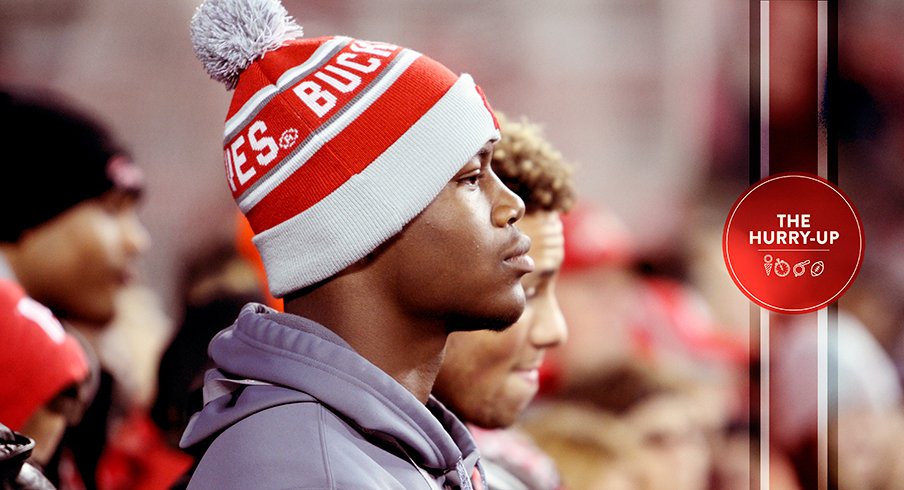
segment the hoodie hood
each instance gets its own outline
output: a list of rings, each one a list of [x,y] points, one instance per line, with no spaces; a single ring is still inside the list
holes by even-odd
[[[316,400],[345,419],[363,433],[401,447],[414,464],[437,476],[443,475],[452,480],[469,480],[464,467],[474,467],[478,458],[476,448],[466,428],[459,420],[432,397],[426,406],[395,380],[358,354],[340,337],[325,327],[305,318],[278,312],[259,304],[252,303],[244,307],[234,325],[216,334],[207,350],[218,369],[208,372],[205,382],[205,407],[192,418],[179,444],[186,449],[200,443],[242,419],[267,408],[288,403]],[[214,385],[228,376],[236,381],[225,380],[237,390],[252,384],[253,389],[243,389],[240,398]]]

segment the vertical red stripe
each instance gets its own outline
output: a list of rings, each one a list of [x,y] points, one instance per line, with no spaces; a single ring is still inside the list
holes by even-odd
[[[817,65],[818,61],[818,1],[774,1],[770,3],[769,32],[770,49],[769,58],[769,164],[770,174],[793,171],[817,173],[818,115],[817,107],[818,93]]]
[[[771,1],[769,8],[769,170],[770,175],[790,171],[818,173],[818,27],[818,1]],[[786,428],[778,421],[791,406],[812,408],[812,420],[805,420],[805,432],[813,436],[811,441],[797,441],[796,447],[784,447],[799,472],[798,476],[806,488],[816,488],[818,466],[813,449],[802,448],[817,441],[818,374],[815,355],[812,364],[801,365],[801,359],[776,358],[771,365],[785,375],[770,377],[770,441],[787,441],[790,434],[779,433]],[[792,321],[797,325],[795,335],[805,335],[813,340],[812,350],[817,350],[817,313],[794,317],[770,312],[770,353],[780,353],[789,333],[787,324]],[[776,461],[770,467],[773,472],[780,468]],[[789,371],[787,363],[795,367]],[[801,391],[799,387],[813,387]],[[786,363],[783,370],[779,363]]]

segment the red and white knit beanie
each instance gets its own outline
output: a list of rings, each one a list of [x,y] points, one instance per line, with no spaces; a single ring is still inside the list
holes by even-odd
[[[301,39],[302,31],[277,0],[204,0],[191,21],[194,50],[212,77],[235,90],[226,119],[224,142],[226,173],[233,196],[255,232],[254,242],[263,259],[271,291],[276,298],[328,278],[367,255],[397,233],[436,197],[443,187],[487,141],[498,139],[498,127],[489,105],[469,75],[456,76],[444,66],[415,51],[386,43],[363,41],[340,36]]]

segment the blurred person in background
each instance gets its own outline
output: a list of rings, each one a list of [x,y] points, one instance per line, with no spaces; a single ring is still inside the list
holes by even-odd
[[[623,365],[584,379],[558,395],[558,400],[591,406],[618,419],[633,433],[639,443],[636,454],[645,484],[642,488],[653,490],[704,490],[709,489],[713,458],[707,439],[707,428],[695,414],[697,407],[696,400],[689,391],[692,387],[690,380],[660,370],[646,363],[631,361]]]
[[[839,12],[839,37],[843,43],[838,52],[838,77],[827,113],[829,123],[838,136],[838,183],[856,205],[867,239],[862,268],[855,282],[839,301],[837,348],[838,394],[837,447],[828,448],[838,457],[838,487],[848,489],[872,488],[889,489],[902,488],[902,388],[904,377],[904,275],[904,256],[901,245],[904,238],[904,166],[904,67],[904,31],[901,23],[904,7],[900,2],[869,0],[860,2],[843,2]]]
[[[0,93],[0,114],[7,128],[0,136],[8,161],[5,177],[9,185],[33,189],[25,193],[5,193],[9,210],[0,229],[0,276],[22,288],[7,303],[16,310],[1,317],[4,322],[33,319],[28,336],[41,329],[50,340],[41,351],[32,342],[19,346],[30,350],[5,357],[10,362],[39,364],[33,367],[14,366],[1,371],[12,374],[14,379],[4,383],[3,410],[29,408],[26,418],[7,421],[15,429],[31,432],[38,443],[34,456],[57,486],[62,484],[57,475],[59,455],[49,459],[68,423],[81,422],[68,430],[85,430],[83,437],[72,441],[70,461],[78,467],[72,477],[93,489],[94,469],[107,428],[86,422],[94,417],[88,408],[105,389],[99,364],[90,340],[114,318],[116,294],[135,277],[136,258],[150,244],[147,233],[137,216],[137,203],[143,187],[142,174],[125,151],[99,123],[55,94],[11,90]],[[6,347],[15,348],[21,337],[4,337]],[[81,341],[79,350],[68,335],[74,335]],[[65,334],[54,316],[65,324],[69,332]],[[33,377],[27,374],[33,370],[48,373]]]
[[[902,391],[893,362],[888,354],[860,320],[849,313],[842,311],[838,314],[836,337],[828,347],[828,362],[837,365],[837,419],[833,421],[838,431],[827,450],[838,457],[839,465],[834,475],[838,481],[829,482],[843,490],[856,490],[880,488],[900,488],[901,481],[893,481],[895,467],[899,465],[900,443],[904,438],[901,407]],[[788,456],[794,467],[801,488],[815,488],[819,460],[817,399],[797,396],[800,392],[813,389],[812,385],[796,374],[806,370],[814,370],[819,356],[817,332],[810,323],[795,316],[783,319],[774,331],[779,340],[771,353],[773,389],[772,402],[773,440],[779,450]]]
[[[28,296],[18,283],[5,278],[0,281],[0,337],[3,343],[2,369],[0,369],[0,421],[16,431],[26,434],[36,443],[29,457],[39,467],[46,465],[51,458],[67,426],[78,422],[91,391],[86,385],[89,375],[89,366],[84,350],[75,338],[65,332],[64,328],[48,309]]]
[[[566,258],[558,288],[561,305],[569,325],[569,342],[550,351],[545,371],[546,379],[544,394],[547,398],[556,399],[587,387],[603,378],[624,371],[626,366],[642,363],[658,378],[661,370],[683,379],[681,390],[668,389],[664,392],[680,391],[681,396],[670,396],[650,406],[648,417],[637,417],[658,424],[688,425],[692,433],[700,434],[702,444],[677,444],[675,454],[696,454],[702,476],[687,484],[689,489],[709,484],[717,468],[707,460],[714,448],[723,446],[730,425],[747,426],[746,401],[749,348],[739,329],[725,325],[716,320],[706,298],[685,277],[682,264],[686,259],[680,246],[668,254],[650,258],[638,255],[629,232],[612,213],[598,207],[579,207],[565,217]]]
[[[204,373],[211,365],[205,353],[208,344],[215,334],[232,323],[244,305],[252,302],[263,303],[265,299],[255,266],[239,251],[250,238],[239,232],[235,243],[225,243],[198,250],[187,262],[180,292],[182,311],[180,323],[162,354],[156,377],[156,395],[150,403],[138,407],[112,432],[109,444],[100,464],[100,487],[109,490],[154,490],[171,488],[191,466],[194,458],[177,447],[190,415],[202,407],[201,389]]]
[[[199,390],[203,383],[203,374],[210,366],[210,360],[197,354],[205,351],[210,339],[218,332],[233,322],[243,306],[250,302],[263,303],[265,299],[253,265],[240,255],[233,244],[223,244],[200,254],[187,265],[182,297],[182,321],[163,355],[159,366],[157,395],[150,412],[152,420],[167,435],[166,439],[176,448],[191,414],[200,407]]]
[[[646,477],[643,472],[644,464],[641,455],[641,442],[638,433],[617,417],[590,404],[552,401],[540,404],[526,415],[518,425],[524,432],[530,435],[537,445],[555,461],[561,475],[563,488],[587,490],[646,490],[650,488]]]
[[[539,126],[523,119],[514,122],[497,111],[501,137],[493,150],[492,167],[501,180],[525,202],[526,213],[517,226],[531,238],[530,256],[535,260],[535,270],[521,278],[526,298],[525,310],[517,322],[502,332],[489,331],[455,332],[447,340],[445,357],[432,393],[469,426],[485,463],[489,487],[501,489],[550,489],[559,486],[553,464],[522,435],[512,431],[495,430],[511,426],[537,393],[540,381],[540,368],[546,350],[565,342],[567,335],[566,326],[556,299],[556,282],[564,251],[561,215],[569,210],[575,199],[570,167],[544,137]]]

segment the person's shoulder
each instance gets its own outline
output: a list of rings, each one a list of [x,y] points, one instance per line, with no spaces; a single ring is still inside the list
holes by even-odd
[[[317,403],[301,402],[271,407],[252,414],[233,423],[213,440],[195,469],[188,488],[264,488],[319,488],[330,488],[320,452],[319,433],[316,422],[320,408]]]
[[[405,488],[396,474],[411,464],[371,441],[352,424],[317,401],[313,400],[276,406],[251,415],[235,423],[218,435],[205,453],[194,473],[189,488],[265,488],[350,489]]]

